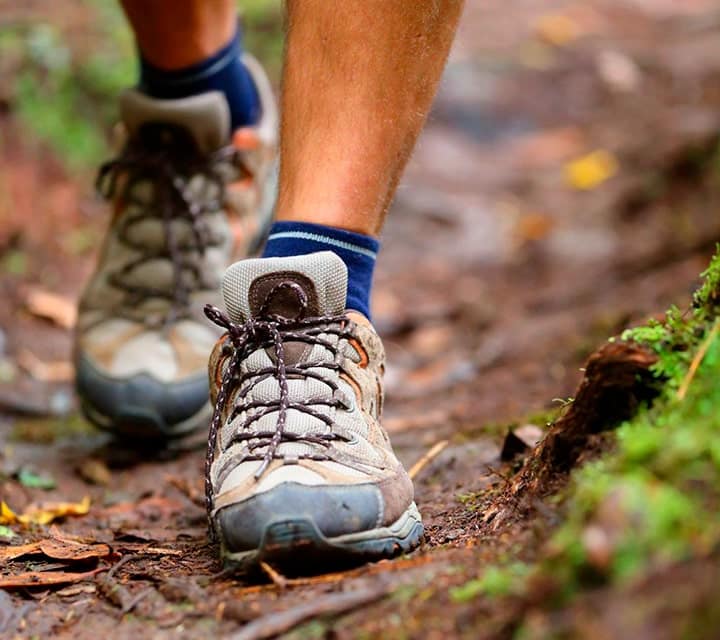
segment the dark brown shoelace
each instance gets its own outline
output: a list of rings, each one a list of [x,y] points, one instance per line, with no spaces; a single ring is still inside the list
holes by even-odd
[[[120,156],[101,166],[96,183],[98,191],[108,200],[118,198],[125,208],[135,204],[139,213],[123,215],[118,221],[117,238],[140,255],[109,276],[109,284],[125,292],[125,299],[116,311],[116,315],[123,315],[123,310],[132,310],[148,298],[168,299],[171,305],[158,324],[163,327],[189,315],[190,295],[194,290],[215,286],[204,282],[196,261],[189,259],[189,253],[204,256],[206,248],[222,244],[223,238],[213,238],[203,219],[205,213],[220,209],[224,205],[226,180],[218,170],[218,164],[224,161],[244,170],[239,151],[235,147],[228,145],[211,154],[202,154],[189,134],[183,129],[167,125],[146,125],[126,146]],[[128,282],[127,276],[140,265],[155,259],[166,259],[171,262],[173,271],[173,287],[166,289]],[[166,241],[163,246],[152,248],[130,236],[130,228],[143,220],[159,218],[162,222]],[[202,175],[207,181],[206,188],[217,188],[217,198],[199,200],[193,197],[188,188],[189,178]],[[174,220],[188,221],[191,232],[191,239],[181,246],[172,224]],[[152,200],[149,204],[138,198],[135,187],[141,180],[152,184]]]
[[[342,370],[337,357],[339,346],[328,341],[322,335],[336,335],[339,339],[353,337],[348,328],[350,321],[346,315],[306,317],[307,296],[300,286],[292,282],[283,282],[275,286],[267,298],[266,305],[281,288],[293,288],[302,307],[296,318],[290,319],[268,313],[266,308],[261,309],[257,316],[249,318],[243,323],[235,323],[213,305],[205,305],[205,314],[213,322],[226,330],[231,344],[226,354],[229,358],[218,392],[209,432],[205,472],[206,488],[206,506],[210,518],[213,508],[211,469],[215,459],[216,443],[224,413],[230,397],[234,393],[235,403],[228,417],[229,422],[244,412],[246,416],[238,426],[224,449],[238,443],[246,443],[247,447],[240,459],[232,458],[227,462],[234,466],[247,461],[262,461],[254,476],[258,481],[273,459],[286,459],[277,449],[283,442],[302,442],[329,448],[333,440],[351,441],[349,437],[333,431],[333,420],[315,408],[320,406],[340,408],[348,410],[353,407],[335,381],[312,369]],[[313,378],[326,384],[332,393],[332,397],[307,399],[301,402],[291,400],[288,391],[288,378]],[[286,361],[284,342],[304,342],[309,345],[321,345],[330,352],[333,360],[309,361],[289,365]],[[309,415],[325,424],[328,432],[296,434],[284,430],[290,408]],[[241,363],[255,350],[273,348],[275,359],[275,365],[240,374]],[[276,379],[280,390],[278,398],[267,401],[245,400],[253,389],[263,381],[272,377]],[[252,428],[259,420],[272,413],[278,414],[275,428],[271,431]],[[316,460],[329,460],[327,455],[316,453],[297,457]]]

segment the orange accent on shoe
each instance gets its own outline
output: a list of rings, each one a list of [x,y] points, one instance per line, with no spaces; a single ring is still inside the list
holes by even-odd
[[[360,363],[357,365],[363,368],[367,368],[369,360],[368,355],[358,340],[354,338],[348,339],[348,341],[358,353],[361,359]]]
[[[259,148],[261,144],[256,132],[251,128],[245,126],[234,131],[232,138],[232,143],[237,149],[244,150],[255,150]]]

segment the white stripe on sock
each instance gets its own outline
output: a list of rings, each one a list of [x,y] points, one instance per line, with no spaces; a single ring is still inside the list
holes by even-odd
[[[377,253],[371,250],[355,245],[351,243],[339,240],[323,235],[300,231],[286,231],[271,234],[268,238],[268,242],[276,239],[291,238],[315,241],[316,242],[330,245],[360,254],[375,260],[377,259]]]

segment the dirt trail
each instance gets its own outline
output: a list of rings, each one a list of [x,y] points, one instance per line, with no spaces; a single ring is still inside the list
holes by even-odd
[[[123,563],[69,587],[22,589],[0,598],[0,636],[83,638],[110,637],[199,638],[230,635],[254,619],[261,630],[271,612],[298,613],[292,627],[301,623],[303,604],[330,615],[301,627],[294,637],[503,637],[507,629],[484,625],[495,613],[449,602],[447,588],[466,582],[499,553],[530,554],[538,534],[520,526],[495,539],[479,538],[480,518],[461,497],[497,487],[509,470],[498,458],[508,424],[531,423],[541,427],[554,399],[570,397],[581,378],[580,367],[596,344],[646,316],[685,302],[719,235],[718,190],[701,172],[720,122],[720,22],[711,1],[595,0],[563,4],[542,0],[507,3],[470,1],[435,109],[401,187],[384,236],[375,297],[375,316],[389,355],[386,423],[401,460],[409,467],[445,438],[450,442],[416,477],[416,497],[428,528],[425,546],[410,557],[309,580],[245,583],[220,575],[215,550],[207,545],[202,497],[203,452],[197,449],[158,460],[123,454],[70,418],[37,419],[24,416],[69,401],[68,384],[40,382],[22,374],[0,391],[1,406],[15,407],[0,414],[0,462],[5,475],[26,467],[54,478],[56,489],[30,489],[11,477],[0,482],[0,496],[19,511],[35,500],[92,500],[89,515],[64,520],[51,533],[109,545],[111,553],[72,564],[77,571]],[[103,223],[89,214],[95,208],[52,162],[36,163],[37,157],[14,132],[10,116],[0,116],[5,143],[0,167],[19,206],[3,217],[3,252],[21,235],[35,265],[25,279],[2,273],[0,287],[6,301],[0,313],[0,353],[14,359],[27,349],[45,361],[68,359],[69,332],[19,310],[33,280],[73,298],[92,261],[86,257],[70,257],[57,248],[56,235],[84,222],[96,234]],[[8,564],[2,575],[53,569],[51,559],[29,563],[21,559]],[[24,213],[74,209],[26,231]],[[23,542],[49,537],[45,528],[22,531]]]

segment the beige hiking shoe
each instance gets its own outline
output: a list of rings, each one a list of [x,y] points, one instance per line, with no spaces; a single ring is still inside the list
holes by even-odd
[[[75,350],[77,388],[86,417],[103,429],[151,440],[179,437],[200,426],[206,427],[211,414],[207,376],[207,357],[220,333],[208,324],[201,311],[205,301],[218,299],[221,276],[234,257],[244,257],[262,240],[269,225],[274,196],[277,112],[268,80],[255,60],[246,56],[245,61],[255,78],[262,102],[262,120],[257,126],[231,131],[229,109],[222,92],[212,92],[177,100],[156,100],[131,89],[121,96],[120,107],[127,140],[121,155],[101,168],[97,186],[112,204],[112,219],[96,269],[80,300]]]
[[[206,307],[207,315],[227,332],[212,351],[209,370],[212,402],[216,403],[210,433],[206,474],[209,523],[220,542],[222,556],[227,565],[248,568],[263,560],[307,568],[390,557],[418,546],[424,530],[413,497],[413,484],[393,453],[387,434],[379,423],[382,408],[384,352],[381,341],[367,319],[359,313],[345,310],[348,271],[341,259],[329,251],[298,257],[245,260],[231,266],[224,277],[222,289],[227,315],[213,307]]]

